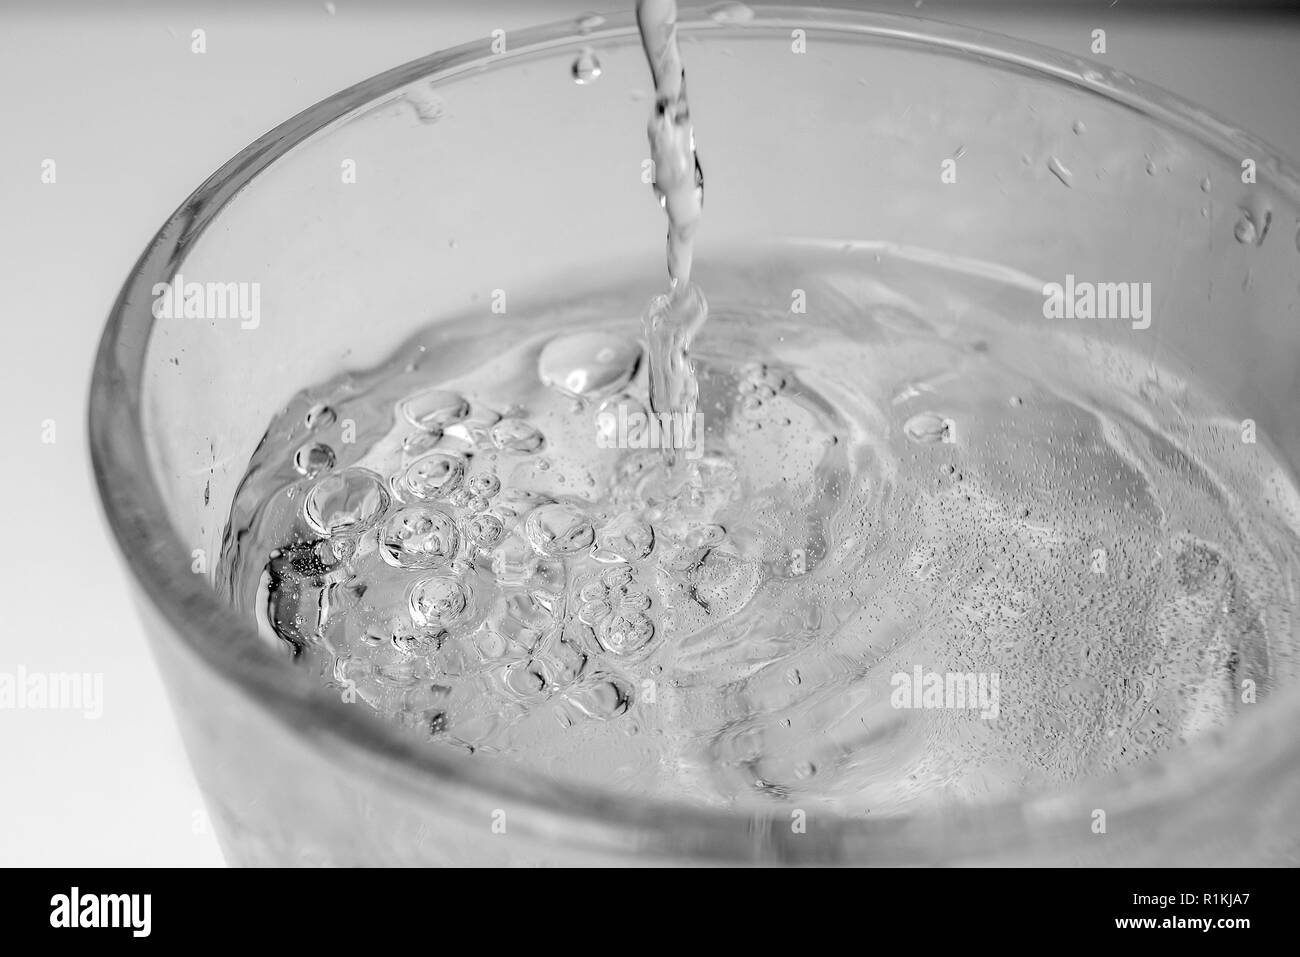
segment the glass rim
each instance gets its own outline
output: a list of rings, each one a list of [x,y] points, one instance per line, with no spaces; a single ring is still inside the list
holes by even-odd
[[[1199,787],[1248,768],[1251,736],[1264,736],[1280,764],[1300,767],[1300,742],[1280,732],[1300,719],[1300,692],[1277,692],[1224,728],[1117,772],[987,804],[951,805],[876,819],[829,813],[814,828],[790,841],[789,807],[727,809],[618,793],[575,781],[560,781],[520,765],[431,748],[398,728],[344,706],[305,670],[291,667],[190,568],[190,554],[173,528],[147,452],[141,410],[143,373],[152,324],[151,287],[173,276],[191,245],[250,181],[301,143],[420,79],[434,83],[562,49],[637,39],[634,13],[624,11],[583,32],[573,20],[510,32],[507,52],[492,54],[490,38],[473,41],[405,63],[334,94],[261,136],[208,177],[166,221],[132,268],[110,312],[94,363],[87,419],[93,468],[102,508],[138,590],[157,609],[185,653],[308,748],[326,752],[343,773],[369,776],[416,802],[457,790],[571,822],[567,843],[738,861],[773,859],[855,863],[936,862],[1037,843],[1052,830],[1068,846],[1080,843],[1079,808],[1125,808],[1165,817]],[[1276,149],[1160,88],[1073,55],[981,30],[906,16],[819,7],[750,6],[755,16],[744,23],[718,22],[703,9],[682,10],[677,24],[683,33],[732,39],[795,28],[835,34],[838,39],[906,44],[1077,87],[1127,107],[1233,161],[1253,156],[1260,176],[1300,209],[1300,177]]]

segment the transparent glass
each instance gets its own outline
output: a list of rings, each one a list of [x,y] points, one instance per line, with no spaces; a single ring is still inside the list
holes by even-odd
[[[786,808],[761,815],[665,804],[563,784],[519,767],[432,750],[342,703],[280,657],[219,600],[203,570],[214,567],[234,490],[270,419],[299,388],[380,361],[417,328],[488,301],[494,288],[512,289],[511,313],[529,314],[528,289],[544,293],[565,275],[639,263],[652,286],[663,274],[663,218],[642,178],[648,77],[631,18],[624,14],[583,35],[570,23],[511,34],[502,54],[487,39],[402,66],[325,100],[259,139],[207,180],[164,225],[128,277],[103,335],[90,400],[90,436],[103,506],[138,588],[140,608],[225,854],[232,864],[558,864],[715,862],[861,864],[1214,864],[1295,861],[1300,831],[1300,695],[1280,690],[1226,730],[1123,774],[1015,802],[880,819],[817,817],[796,834]],[[1213,385],[1229,409],[1245,409],[1285,462],[1300,463],[1300,331],[1296,318],[1298,178],[1268,147],[1162,92],[1095,65],[999,37],[902,17],[760,7],[750,24],[723,24],[689,11],[679,21],[709,192],[700,253],[795,237],[884,243],[998,263],[1033,277],[1116,276],[1157,280],[1161,316],[1142,346]],[[176,275],[261,283],[260,322],[254,330],[228,320],[153,319],[153,286]],[[570,63],[589,44],[604,68],[596,83],[574,84]],[[1233,240],[1243,208],[1273,226],[1262,244]],[[958,183],[941,183],[940,161],[960,153]],[[1241,183],[1242,159],[1256,161],[1258,183]],[[1074,172],[1070,186],[1048,167],[1052,157]],[[1092,833],[1093,810],[1106,810],[1107,834]],[[792,51],[794,29],[806,31],[807,53]],[[1123,324],[1098,324],[1096,335],[1125,335]]]

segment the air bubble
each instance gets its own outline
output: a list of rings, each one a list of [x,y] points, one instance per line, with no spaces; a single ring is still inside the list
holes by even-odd
[[[581,551],[591,546],[595,537],[592,525],[580,509],[567,503],[555,503],[540,506],[529,513],[525,522],[525,532],[529,541],[536,550],[547,556],[562,556]]]
[[[648,615],[640,612],[620,611],[601,622],[596,628],[597,638],[603,648],[612,654],[623,656],[634,655],[646,648],[655,637],[655,627]]]
[[[631,706],[633,698],[631,687],[626,681],[620,678],[603,676],[588,683],[579,689],[566,693],[564,697],[566,702],[588,718],[604,721],[611,720],[627,712]]]
[[[628,338],[601,332],[588,332],[557,337],[546,344],[538,358],[538,375],[542,383],[571,398],[596,399],[611,395],[624,387],[636,373],[642,353],[640,344]]]
[[[388,506],[389,497],[379,476],[370,471],[358,468],[350,468],[326,476],[318,481],[305,496],[303,508],[304,518],[313,530],[326,537],[346,532],[360,532],[372,526]]]
[[[501,490],[501,480],[494,474],[486,473],[471,477],[467,484],[468,490],[474,494],[485,499],[489,499],[494,496]]]
[[[403,463],[407,464],[412,460],[434,450],[444,435],[441,431],[428,431],[423,430],[411,433],[404,437],[402,444]]]
[[[599,560],[616,560],[626,562],[638,562],[648,557],[654,549],[655,535],[652,526],[632,514],[624,514],[614,519],[600,530],[597,536],[597,550],[595,557]]]
[[[337,415],[334,409],[327,404],[316,404],[309,409],[304,418],[304,422],[307,429],[311,430],[327,428],[333,425],[337,419]]]
[[[488,513],[479,513],[467,519],[464,526],[466,537],[477,546],[490,549],[498,544],[504,536],[504,526],[502,520],[494,514]]]
[[[448,426],[461,421],[469,415],[470,407],[466,399],[457,393],[445,390],[433,389],[412,395],[400,403],[399,409],[401,414],[410,424],[429,432],[440,432]]]
[[[502,685],[517,698],[524,700],[541,698],[546,695],[551,685],[550,678],[544,663],[539,658],[510,663],[502,672]]]
[[[904,434],[912,441],[923,444],[941,442],[948,438],[951,430],[951,425],[950,421],[934,413],[927,412],[915,415],[904,424]]]
[[[419,631],[417,632],[403,632],[395,633],[392,637],[392,645],[398,652],[407,657],[426,656],[435,651],[444,635],[443,631]]]
[[[477,512],[487,508],[488,500],[482,496],[478,495],[463,486],[452,493],[447,497],[447,502],[455,508],[471,512]]]
[[[323,471],[333,468],[335,461],[335,454],[331,447],[322,443],[307,443],[300,447],[294,455],[294,469],[307,478],[313,478]]]
[[[526,453],[532,453],[541,449],[544,444],[544,434],[537,428],[522,418],[504,418],[493,426],[490,431],[492,442],[499,450]]]
[[[387,562],[396,567],[411,569],[429,569],[445,563],[454,557],[459,546],[459,533],[454,521],[442,511],[419,505],[401,509],[386,520],[380,532],[380,555]]]
[[[412,462],[403,473],[400,484],[405,491],[417,499],[428,500],[448,495],[461,485],[465,470],[465,459],[456,453],[434,451]]]
[[[409,600],[409,608],[412,620],[417,624],[429,627],[444,629],[453,624],[463,615],[468,605],[469,597],[466,587],[459,579],[447,576],[437,576],[420,580],[412,588]]]

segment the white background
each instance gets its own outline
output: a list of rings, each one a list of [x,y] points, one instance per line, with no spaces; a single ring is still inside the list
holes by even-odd
[[[574,16],[603,5],[557,1],[468,3],[335,1],[333,14],[323,2],[53,4],[0,2],[0,301],[6,328],[0,384],[0,529],[5,545],[0,567],[5,609],[0,627],[0,671],[102,672],[105,714],[96,722],[68,712],[0,710],[0,865],[216,865],[222,862],[134,613],[113,542],[108,541],[94,494],[84,432],[86,386],[100,329],[123,278],[157,227],[207,175],[259,135],[329,94],[404,61],[491,33]],[[1088,57],[1092,29],[1107,29],[1106,64],[1171,89],[1300,158],[1300,17],[1212,16],[1168,9],[1144,18],[1125,3],[1038,4],[1033,11],[937,1],[874,4],[879,8],[982,26]],[[190,32],[198,26],[207,31],[207,53],[190,53]],[[41,184],[41,162],[57,162],[57,183]],[[44,421],[55,421],[56,442],[40,441]]]

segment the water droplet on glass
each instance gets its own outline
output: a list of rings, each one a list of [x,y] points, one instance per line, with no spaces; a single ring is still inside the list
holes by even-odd
[[[594,52],[589,47],[582,50],[572,63],[571,70],[572,76],[577,84],[584,85],[592,82],[600,76],[602,71],[600,63]]]
[[[1066,187],[1072,187],[1073,174],[1057,157],[1053,156],[1049,159],[1048,166],[1049,171]]]
[[[305,496],[303,508],[304,517],[311,528],[323,537],[345,532],[361,532],[373,525],[388,506],[389,497],[379,476],[365,469],[350,468],[326,476],[318,481]]]
[[[1271,211],[1265,210],[1260,216],[1248,209],[1241,209],[1239,218],[1234,228],[1234,235],[1238,242],[1243,244],[1261,246],[1271,225]]]
[[[430,124],[436,123],[443,117],[445,110],[445,105],[441,96],[431,90],[427,85],[421,84],[406,90],[403,94],[403,100],[410,105],[421,123]]]

